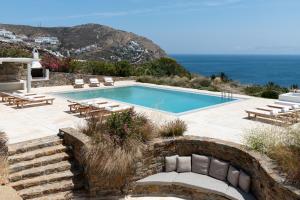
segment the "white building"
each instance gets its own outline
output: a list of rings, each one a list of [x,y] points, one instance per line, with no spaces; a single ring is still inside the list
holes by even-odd
[[[16,36],[13,32],[5,30],[6,29],[0,29],[0,37],[6,38],[9,39],[16,39]]]
[[[43,37],[38,37],[34,39],[35,43],[41,44],[45,44],[56,45],[60,42],[59,41],[57,37],[49,37],[41,36]]]

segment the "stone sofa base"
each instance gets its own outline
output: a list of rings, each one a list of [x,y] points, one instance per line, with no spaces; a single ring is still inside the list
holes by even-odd
[[[178,172],[163,172],[161,173],[155,174],[147,177],[136,182],[136,186],[156,186],[154,185],[161,186],[169,186],[172,188],[178,186],[183,187],[187,190],[196,191],[200,193],[211,195],[212,194],[216,194],[214,195],[234,200],[257,200],[252,194],[244,192],[241,190],[230,185],[225,182],[206,175],[204,175],[192,172],[176,173]],[[179,191],[173,190],[177,192]]]
[[[173,196],[186,199],[199,200],[229,200],[229,199],[219,195],[212,193],[203,192],[198,190],[181,186],[173,185],[136,185],[131,193],[136,196]]]

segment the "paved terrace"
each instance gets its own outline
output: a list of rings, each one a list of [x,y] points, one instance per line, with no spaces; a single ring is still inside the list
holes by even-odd
[[[252,109],[257,107],[266,105],[273,102],[272,100],[251,97],[240,95],[234,95],[235,98],[243,98],[242,100],[231,103],[210,108],[179,116],[176,116],[158,111],[144,108],[137,106],[135,108],[137,112],[142,112],[158,124],[178,118],[184,120],[188,125],[188,130],[185,134],[192,135],[203,136],[216,138],[239,143],[242,142],[243,135],[247,129],[253,128],[259,126],[269,126],[261,122],[246,119],[245,109]],[[55,96],[56,99],[53,105],[35,106],[25,107],[22,109],[17,109],[4,103],[0,103],[0,130],[6,132],[9,138],[9,143],[15,143],[28,140],[56,134],[60,128],[69,127],[79,127],[85,125],[85,120],[72,114],[68,113],[68,104],[67,100],[61,97]],[[52,96],[51,92],[74,91],[73,86],[58,86],[56,87],[33,88],[32,92],[42,94],[46,94]],[[186,91],[192,91],[207,94],[215,94],[220,95],[220,93],[190,89],[176,88]],[[137,84],[132,81],[121,81],[114,84],[117,86],[123,86]],[[107,88],[112,86],[101,86],[101,88]],[[83,90],[90,89],[87,85]],[[168,88],[173,88],[175,87],[162,86]],[[143,85],[151,85],[147,84],[136,83]]]

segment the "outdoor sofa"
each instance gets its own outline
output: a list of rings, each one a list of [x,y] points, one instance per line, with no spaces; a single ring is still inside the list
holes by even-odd
[[[244,171],[238,169],[226,162],[206,156],[194,154],[191,156],[185,156],[181,157],[177,155],[165,157],[165,172],[158,173],[139,180],[136,183],[137,187],[147,187],[152,185],[162,187],[166,186],[170,187],[177,186],[183,187],[187,190],[196,190],[202,193],[212,194],[224,197],[228,199],[237,200],[255,200],[256,198],[250,193],[251,179]]]

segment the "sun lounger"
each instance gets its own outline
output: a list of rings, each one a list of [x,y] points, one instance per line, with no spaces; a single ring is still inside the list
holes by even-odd
[[[98,79],[96,78],[90,78],[89,81],[89,86],[92,87],[99,87],[100,85],[100,83]]]
[[[84,87],[84,83],[83,79],[75,79],[74,84],[74,88],[83,88]]]
[[[111,104],[103,105],[104,108],[97,107],[99,108],[94,110],[93,110],[85,115],[88,117],[99,117],[103,119],[105,119],[110,116],[114,113],[118,113],[130,110],[134,108],[131,106],[123,105],[119,105],[114,103],[109,103]]]
[[[259,117],[264,118],[271,120],[275,120],[286,124],[290,123],[294,123],[298,121],[298,119],[292,116],[290,112],[285,113],[281,113],[280,110],[276,109],[273,109],[269,111],[267,110],[250,109],[252,110],[246,110],[247,115],[248,113],[248,118],[251,119],[255,119]]]
[[[300,104],[292,102],[284,101],[275,101],[275,104],[280,105],[291,106],[293,110],[294,109],[300,109]]]
[[[113,86],[114,85],[114,81],[112,77],[104,77],[104,85],[109,85]]]
[[[23,105],[32,104],[45,102],[47,104],[53,104],[53,102],[55,99],[55,98],[43,96],[27,96],[23,97],[20,97],[15,100],[15,103],[19,109],[20,107],[22,108],[25,106]]]
[[[88,110],[89,107],[93,104],[102,104],[109,103],[105,100],[99,99],[96,100],[86,100],[78,101],[68,100],[68,102],[72,103],[68,105],[70,110],[70,112],[83,112],[83,110]]]
[[[269,104],[266,106],[273,109],[277,109],[281,111],[279,112],[288,112],[292,110],[292,107],[290,106],[275,104]]]
[[[8,102],[10,98],[11,99],[17,98],[15,97],[17,96],[27,96],[38,95],[35,93],[15,93],[17,92],[10,93],[4,92],[0,92],[0,97],[3,99],[0,101],[4,102]]]

